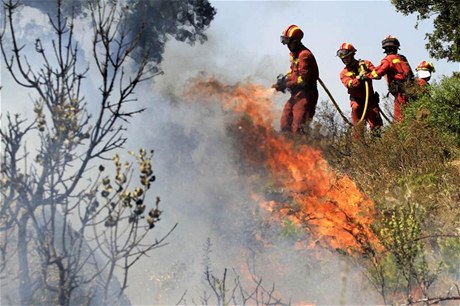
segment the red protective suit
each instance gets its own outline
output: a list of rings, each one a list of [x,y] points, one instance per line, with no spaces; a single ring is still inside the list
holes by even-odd
[[[394,104],[394,117],[395,121],[402,121],[403,119],[402,108],[405,103],[406,105],[407,100],[404,94],[404,87],[403,83],[406,81],[408,76],[412,71],[408,63],[406,58],[402,55],[398,54],[389,54],[384,58],[382,59],[380,65],[368,76],[375,79],[379,79],[383,76],[386,76],[388,87],[391,94],[395,97]]]
[[[358,134],[363,132],[364,125],[358,132],[357,125],[363,114],[365,103],[366,95],[365,81],[361,81],[357,78],[361,64],[365,72],[369,73],[375,69],[374,65],[369,60],[361,60],[359,61],[354,61],[353,65],[344,67],[340,74],[340,80],[347,89],[350,96],[350,103],[352,110],[352,122],[355,128],[354,134],[355,138],[358,138]],[[383,125],[378,104],[378,97],[375,96],[372,84],[372,80],[368,79],[366,82],[368,82],[368,104],[365,116],[363,121],[368,123],[371,130],[374,130]]]
[[[428,79],[422,78],[417,78],[415,79],[417,84],[420,88],[424,88],[429,84],[427,80]]]
[[[314,56],[309,49],[301,45],[297,51],[290,53],[291,63],[290,70],[287,76],[286,85],[291,93],[291,97],[286,103],[284,107],[280,122],[281,130],[296,133],[294,134],[304,133],[304,126],[310,122],[314,116],[318,98],[317,81],[319,77],[319,72],[316,60]]]

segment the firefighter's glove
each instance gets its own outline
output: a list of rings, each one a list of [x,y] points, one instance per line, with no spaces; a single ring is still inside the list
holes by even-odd
[[[366,67],[364,62],[362,61],[360,61],[359,64],[359,73],[357,77],[360,81],[365,81],[369,79],[367,76],[367,73],[365,67]]]
[[[275,89],[275,90],[280,91],[284,93],[285,92],[287,88],[287,85],[286,76],[281,74],[277,76],[277,82],[271,87]]]
[[[358,79],[362,82],[369,80],[369,79],[366,74],[365,71],[364,73],[360,73],[358,76]]]
[[[277,91],[281,91],[278,85],[279,84],[274,84],[270,87],[276,90]]]

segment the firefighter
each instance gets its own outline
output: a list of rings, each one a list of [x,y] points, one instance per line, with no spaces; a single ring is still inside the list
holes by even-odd
[[[403,121],[402,107],[407,103],[407,99],[405,95],[405,87],[407,83],[413,80],[413,72],[405,56],[397,53],[400,46],[400,42],[396,37],[389,35],[382,40],[382,47],[386,56],[381,61],[380,65],[376,67],[374,71],[366,76],[370,78],[379,79],[383,76],[386,76],[389,91],[394,97],[394,121]]]
[[[432,74],[435,70],[434,66],[431,62],[423,61],[417,66],[416,71],[416,78],[415,78],[417,85],[421,88],[423,88],[427,86]]]
[[[340,80],[347,89],[350,99],[350,104],[352,111],[352,123],[354,127],[354,135],[355,141],[364,131],[364,123],[368,122],[370,130],[376,133],[383,124],[378,104],[379,100],[378,94],[374,92],[371,79],[366,78],[366,74],[371,73],[375,68],[373,64],[368,60],[358,60],[355,58],[356,48],[350,43],[343,43],[339,48],[336,55],[341,59],[345,66],[340,73]],[[361,117],[363,124],[360,124]],[[366,89],[367,82],[367,91]]]
[[[315,112],[318,96],[317,81],[319,77],[319,72],[316,60],[311,51],[303,45],[301,41],[304,36],[303,32],[297,25],[291,25],[282,32],[281,39],[281,43],[287,46],[290,52],[290,70],[284,78],[273,86],[276,90],[281,91],[288,89],[291,95],[290,99],[285,104],[280,122],[281,130],[285,132],[291,132],[295,134],[305,134]]]

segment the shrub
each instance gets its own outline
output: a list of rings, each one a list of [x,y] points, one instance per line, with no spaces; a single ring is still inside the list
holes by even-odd
[[[460,147],[460,78],[455,76],[451,77],[445,77],[438,83],[431,85],[427,93],[420,96],[409,104],[406,111],[409,120],[415,120],[424,121],[429,126],[441,132],[444,137],[452,138],[456,143],[456,145]]]

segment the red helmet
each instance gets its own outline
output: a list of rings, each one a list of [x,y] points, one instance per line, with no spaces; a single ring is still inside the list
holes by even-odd
[[[433,63],[425,61],[421,61],[423,62],[420,62],[416,69],[416,71],[423,70],[431,72],[435,72],[435,69]]]
[[[400,43],[398,39],[395,36],[389,35],[382,40],[382,48],[391,47],[395,47],[399,48],[400,47]]]
[[[286,44],[293,41],[299,41],[303,38],[304,34],[303,32],[298,26],[294,25],[291,25],[285,29],[282,33],[281,37],[281,42],[282,44]]]
[[[337,56],[341,58],[344,58],[350,55],[353,55],[357,51],[354,46],[350,43],[345,43],[342,43],[337,52]]]

